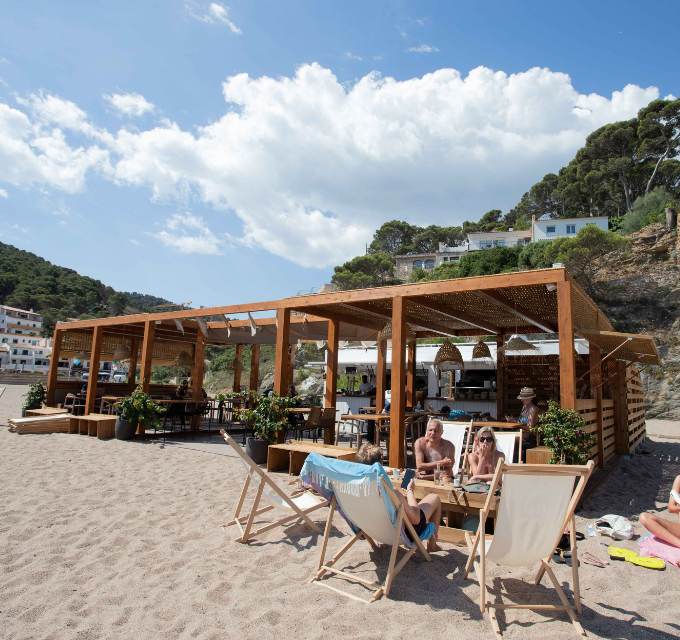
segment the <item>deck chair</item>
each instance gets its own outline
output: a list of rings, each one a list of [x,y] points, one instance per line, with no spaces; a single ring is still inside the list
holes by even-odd
[[[219,431],[237,454],[247,473],[246,480],[234,514],[234,519],[222,527],[237,525],[242,536],[235,541],[244,543],[260,534],[298,519],[304,520],[313,530],[319,534],[323,533],[320,527],[309,518],[309,514],[320,508],[328,505],[328,501],[305,491],[298,491],[289,497],[270,478],[225,431]],[[251,531],[255,517],[272,509],[278,509],[288,514],[284,517],[259,529]],[[257,493],[249,515],[239,516],[251,481],[257,488]],[[262,508],[258,508],[263,497],[270,504]]]
[[[579,635],[586,635],[576,617],[581,611],[574,512],[594,465],[592,461],[585,465],[508,465],[499,460],[484,509],[480,513],[479,528],[474,540],[469,532],[464,533],[470,554],[464,573],[466,580],[473,565],[480,585],[480,609],[483,614],[488,607],[491,622],[496,638],[502,638],[494,609],[534,609],[566,611]],[[541,563],[534,584],[539,584],[546,571],[563,605],[536,605],[492,603],[487,599],[485,566],[488,559],[502,566],[514,567]],[[574,604],[570,604],[549,564],[567,525],[570,531]],[[497,511],[494,534],[491,540],[485,536],[485,528],[491,499],[499,485],[503,477],[503,492]],[[480,562],[475,562],[478,554]],[[578,482],[574,489],[575,478]]]
[[[376,463],[370,466],[327,458],[312,452],[307,458],[300,473],[302,486],[310,486],[329,501],[331,506],[326,525],[317,572],[310,581],[362,602],[372,603],[383,595],[388,595],[393,580],[416,550],[420,551],[427,561],[432,561],[423,543],[435,533],[435,525],[430,522],[419,538],[412,525],[407,519],[382,465]],[[385,582],[381,584],[367,580],[351,573],[334,568],[338,560],[361,538],[365,538],[372,548],[376,548],[376,542],[392,546],[392,550]],[[330,560],[326,561],[326,553],[334,515],[336,511],[345,519],[354,535]],[[326,573],[335,574],[374,590],[371,599],[365,600],[320,581]],[[399,563],[395,564],[400,543],[405,544],[409,550]],[[406,536],[407,528],[413,541]]]
[[[463,463],[462,467],[465,469],[467,465],[468,449],[473,426],[472,421],[470,423],[460,422],[442,421],[443,431],[442,438],[452,442],[455,448],[455,463],[451,473],[455,476],[461,468],[461,459]]]
[[[495,432],[497,449],[503,452],[505,456],[505,464],[512,464],[514,461],[515,443],[519,440],[519,457],[518,462],[521,463],[522,457],[522,439],[523,433],[520,429],[519,431],[507,432]]]

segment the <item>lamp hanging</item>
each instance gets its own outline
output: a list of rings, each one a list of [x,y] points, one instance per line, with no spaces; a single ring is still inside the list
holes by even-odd
[[[173,366],[193,366],[194,362],[189,353],[185,351],[181,351],[178,355],[173,362]]]
[[[381,331],[378,344],[384,356],[387,348],[387,343],[392,341],[392,321],[388,320]],[[409,323],[404,323],[404,330],[406,342],[407,343],[416,341],[416,335],[408,324]]]
[[[502,347],[497,350],[504,353],[510,351],[535,351],[539,348],[525,340],[518,335],[512,335],[509,341]]]
[[[241,371],[243,368],[243,364],[241,359],[236,357],[235,357],[233,361],[227,366],[227,370],[234,371],[234,372]]]
[[[76,354],[76,359],[83,360],[89,360],[91,357],[91,353],[83,350],[82,350]]]
[[[123,343],[118,345],[115,349],[113,353],[113,360],[119,362],[127,360],[131,358],[132,353],[130,347],[127,343]]]
[[[449,371],[455,369],[457,364],[464,369],[464,361],[461,353],[457,347],[447,339],[445,339],[442,344],[435,357],[434,366],[441,371]]]
[[[484,341],[480,339],[475,345],[473,349],[472,356],[473,359],[477,359],[492,358],[490,350],[488,346]]]

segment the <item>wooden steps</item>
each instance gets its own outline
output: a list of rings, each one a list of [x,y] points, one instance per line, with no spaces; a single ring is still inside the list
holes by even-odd
[[[73,417],[69,413],[47,416],[42,416],[19,418],[12,418],[8,420],[9,430],[20,434],[36,434],[59,433],[69,433],[70,419]]]

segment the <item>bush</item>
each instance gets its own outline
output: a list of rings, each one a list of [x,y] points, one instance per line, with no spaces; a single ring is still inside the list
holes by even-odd
[[[590,451],[597,439],[591,434],[586,433],[583,419],[576,411],[562,408],[559,404],[549,400],[547,412],[539,416],[539,423],[536,429],[540,434],[544,445],[550,448],[553,454],[550,463],[555,464],[565,463],[570,464],[584,464],[590,457]]]
[[[41,409],[46,398],[46,388],[39,382],[30,385],[27,393],[22,396],[26,399],[23,406],[23,409],[28,410]]]
[[[665,209],[670,200],[672,200],[672,195],[667,192],[664,187],[660,186],[655,188],[646,195],[637,198],[634,203],[632,209],[624,215],[621,230],[624,235],[629,235],[648,225],[665,219]]]
[[[533,242],[524,246],[521,251],[518,258],[518,267],[522,268],[533,269],[548,268],[552,266],[545,256],[546,249],[551,245],[552,241],[547,240]]]

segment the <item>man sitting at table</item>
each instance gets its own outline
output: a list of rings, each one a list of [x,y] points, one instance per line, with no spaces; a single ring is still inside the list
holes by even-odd
[[[444,479],[448,481],[452,480],[452,471],[456,454],[454,444],[442,438],[443,429],[442,422],[438,419],[431,419],[427,426],[426,435],[416,441],[415,446],[417,478],[432,480],[438,464],[443,473]]]
[[[395,493],[404,509],[404,513],[413,526],[416,534],[421,535],[426,528],[428,523],[432,521],[438,533],[441,520],[441,498],[435,494],[428,494],[418,503],[415,497],[415,479],[412,479],[403,495],[403,490],[398,489]],[[380,447],[370,443],[364,443],[357,452],[355,461],[360,464],[372,465],[376,462],[383,463],[382,451]],[[427,547],[429,552],[442,550],[437,543],[437,532],[428,540]],[[412,540],[410,533],[406,528],[406,535]]]

